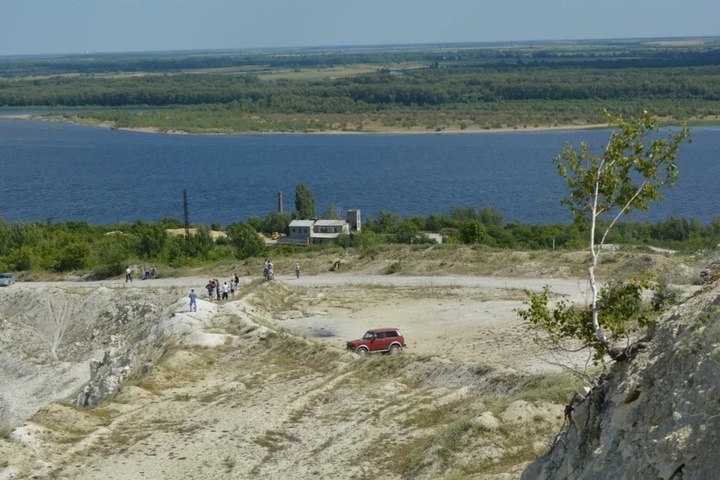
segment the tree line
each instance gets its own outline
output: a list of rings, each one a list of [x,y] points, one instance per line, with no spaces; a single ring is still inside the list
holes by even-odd
[[[157,107],[211,105],[226,105],[240,113],[349,113],[385,111],[401,108],[428,108],[522,101],[641,101],[645,100],[720,101],[720,66],[677,68],[636,68],[609,70],[582,68],[543,68],[506,70],[483,67],[457,67],[434,69],[407,70],[401,75],[379,72],[343,78],[313,81],[285,80],[266,83],[251,75],[172,75],[111,78],[58,77],[0,82],[0,107],[129,107],[138,106]]]
[[[472,65],[499,65],[506,69],[520,67],[564,67],[571,66],[610,69],[634,67],[654,68],[667,67],[720,65],[720,50],[715,42],[706,42],[673,46],[637,41],[578,41],[565,44],[536,42],[502,42],[486,44],[453,44],[432,46],[428,45],[393,47],[271,49],[264,51],[227,51],[61,55],[14,58],[0,58],[0,77],[12,78],[28,76],[75,74],[88,75],[122,73],[176,73],[186,71],[233,69],[323,68],[360,64],[384,66],[409,62],[443,65],[467,64]]]
[[[423,244],[436,242],[423,234],[428,231],[441,234],[445,244],[483,245],[488,248],[530,250],[548,249],[573,250],[586,248],[587,228],[576,224],[560,224],[539,225],[504,222],[502,213],[490,207],[478,208],[460,205],[448,213],[406,217],[382,211],[374,217],[367,217],[361,233],[341,236],[337,245],[309,247],[266,247],[258,232],[268,235],[276,232],[285,233],[293,217],[289,214],[269,213],[263,217],[252,217],[245,222],[236,222],[223,226],[216,224],[210,226],[196,225],[194,234],[187,238],[169,234],[168,229],[183,228],[179,220],[170,218],[152,223],[137,221],[131,224],[93,225],[85,221],[51,222],[10,222],[0,218],[0,271],[17,271],[84,272],[95,278],[104,278],[120,275],[128,263],[147,262],[172,267],[190,266],[227,259],[241,259],[266,255],[268,248],[273,248],[272,256],[291,255],[307,249],[342,248],[368,249],[380,244]],[[711,248],[720,243],[720,216],[707,225],[696,219],[671,217],[661,222],[622,222],[617,224],[606,242],[639,245],[651,245],[690,251]],[[211,229],[227,232],[227,237],[212,239]],[[336,210],[329,205],[327,214]]]

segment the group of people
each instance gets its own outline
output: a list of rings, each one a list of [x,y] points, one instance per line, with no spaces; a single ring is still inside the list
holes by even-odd
[[[237,288],[239,282],[239,278],[237,274],[231,274],[229,282],[225,281],[221,285],[219,279],[210,279],[206,287],[208,294],[208,300],[212,302],[214,299],[221,300],[227,300],[229,295],[233,296]]]
[[[267,258],[264,263],[264,267],[263,274],[265,280],[273,280],[274,278],[274,271],[272,262],[270,262]]]
[[[208,301],[221,300],[227,300],[230,296],[234,296],[239,284],[239,276],[235,273],[230,276],[230,280],[222,283],[217,279],[211,278],[205,287],[208,293]],[[273,264],[267,258],[264,263],[264,268],[263,275],[266,280],[274,280],[274,275]],[[190,312],[197,312],[197,294],[193,288],[189,294],[190,302]],[[300,279],[300,265],[298,261],[295,266],[295,270],[296,278]],[[154,278],[154,265],[151,271],[151,278]]]
[[[274,280],[274,268],[272,263],[267,258],[264,263],[264,267],[263,274],[265,280]],[[300,279],[300,266],[299,262],[296,262],[295,269],[296,278]]]
[[[151,265],[150,267],[143,265],[141,269],[141,280],[151,279],[155,279],[157,276],[157,271],[155,265]],[[125,273],[126,273],[125,282],[132,282],[132,270],[129,264],[126,268]]]
[[[157,272],[155,265],[151,265],[150,267],[143,265],[141,270],[142,276],[142,280],[150,279],[154,279],[156,278]]]

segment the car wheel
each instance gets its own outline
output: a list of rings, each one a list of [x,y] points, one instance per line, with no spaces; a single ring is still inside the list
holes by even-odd
[[[368,352],[368,349],[365,347],[361,347],[356,350],[356,353],[361,356],[365,356]]]
[[[396,344],[395,344],[390,347],[389,352],[390,355],[395,355],[400,352],[400,346]]]

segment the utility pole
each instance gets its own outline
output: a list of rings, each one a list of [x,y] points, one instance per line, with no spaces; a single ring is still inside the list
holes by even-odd
[[[190,229],[189,220],[189,206],[187,196],[187,191],[185,188],[183,191],[183,199],[184,217],[185,233],[185,237],[186,247],[189,243],[190,234],[189,227]]]

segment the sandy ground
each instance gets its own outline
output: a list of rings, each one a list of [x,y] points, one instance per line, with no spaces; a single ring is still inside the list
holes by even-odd
[[[470,276],[413,276],[357,275],[344,273],[313,276],[280,276],[276,281],[284,283],[293,289],[293,303],[299,303],[285,312],[277,312],[274,318],[276,325],[343,349],[346,341],[360,337],[368,328],[397,327],[405,334],[409,352],[420,355],[435,355],[458,361],[471,361],[502,365],[529,372],[538,372],[557,369],[556,362],[561,360],[536,345],[515,310],[524,306],[525,290],[540,291],[544,285],[550,285],[553,291],[564,298],[577,303],[585,303],[588,299],[586,282],[574,279],[515,278]],[[205,298],[205,278],[168,278],[127,283],[120,280],[92,282],[24,282],[20,285],[35,288],[54,286],[108,287],[125,289],[136,288],[180,287],[195,289],[200,298]],[[573,364],[586,362],[586,355],[574,356]],[[248,284],[256,278],[243,277],[240,284]]]
[[[483,395],[513,391],[522,375],[560,370],[537,346],[513,310],[522,305],[523,289],[539,290],[547,283],[562,296],[581,303],[585,299],[582,280],[454,276],[405,277],[340,273],[315,276],[285,277],[254,287],[254,297],[212,303],[204,300],[205,278],[172,278],[125,283],[121,280],[94,282],[24,282],[0,291],[0,302],[10,303],[64,293],[84,299],[83,308],[71,310],[79,317],[87,310],[89,318],[105,318],[117,337],[129,337],[140,329],[174,335],[186,346],[170,354],[139,383],[125,387],[113,402],[96,411],[84,411],[51,402],[67,398],[67,392],[30,391],[17,385],[23,377],[5,379],[4,394],[43,395],[46,407],[34,404],[39,412],[0,441],[0,478],[118,479],[213,478],[329,478],[450,478],[517,479],[518,462],[492,470],[505,453],[502,435],[471,428],[462,445],[473,454],[455,457],[457,468],[479,469],[488,473],[471,477],[454,477],[440,459],[420,464],[424,473],[408,476],[392,465],[399,455],[412,460],[414,448],[428,448],[427,459],[434,458],[430,437],[453,422],[456,415],[489,414]],[[366,329],[384,326],[400,327],[409,344],[398,365],[382,362],[383,356],[364,359],[343,351],[345,341],[362,335]],[[287,359],[283,347],[269,352],[257,348],[265,328],[228,330],[234,319],[300,334],[290,345],[309,344],[308,363]],[[518,440],[530,454],[542,452],[545,438],[562,420],[561,407],[519,406],[520,417],[527,418],[536,436]],[[329,365],[313,359],[315,339],[338,349]],[[187,292],[194,287],[200,296],[198,312],[188,312]],[[135,317],[129,302],[141,307],[146,298],[154,308]],[[46,334],[53,338],[74,332],[71,325],[58,332],[53,323]],[[66,339],[70,349],[83,344],[86,334]],[[77,354],[74,363],[85,368],[90,357]],[[441,415],[426,426],[428,412],[446,412]],[[105,306],[113,294],[123,300],[117,306]],[[49,314],[29,307],[28,314],[39,318]],[[43,365],[38,362],[33,373],[39,379]],[[246,286],[257,279],[247,277],[240,282]],[[362,372],[373,367],[378,378]],[[12,312],[0,310],[0,320]],[[510,423],[519,414],[508,412]],[[47,375],[57,375],[57,370],[47,369]]]
[[[382,127],[376,130],[358,131],[349,131],[333,130],[302,133],[312,135],[356,135],[379,134],[419,134],[424,135],[431,134],[435,135],[442,134],[475,134],[529,131],[533,132],[594,129],[608,127],[608,124],[588,124],[584,125],[568,124],[564,125],[522,127],[485,128],[478,126],[464,129],[456,128],[446,128],[441,131],[429,130],[409,130],[397,128]],[[154,127],[145,127],[127,128],[123,127],[116,130],[158,134],[181,135],[186,135],[189,133],[181,130],[167,130]],[[37,116],[33,114],[0,114],[0,118],[23,120],[31,120]],[[297,132],[260,132],[251,131],[247,132],[233,132],[233,135],[243,134],[264,135],[297,134]],[[99,125],[88,125],[104,128],[114,128],[110,124],[104,123]],[[201,135],[218,135],[216,132]]]

